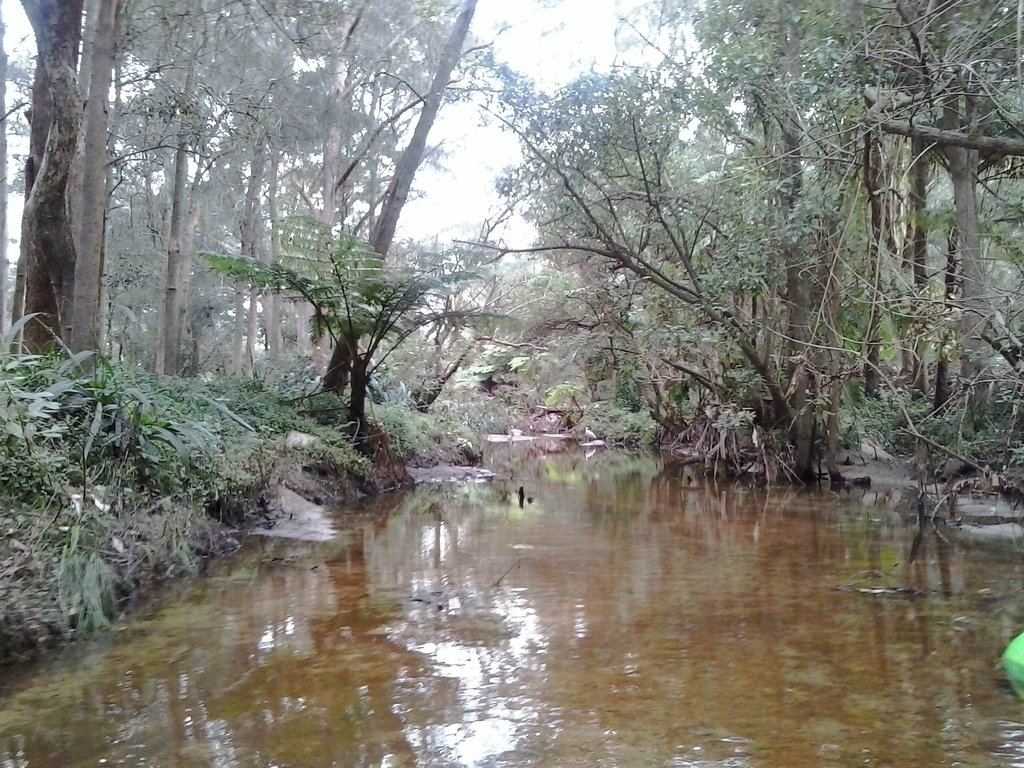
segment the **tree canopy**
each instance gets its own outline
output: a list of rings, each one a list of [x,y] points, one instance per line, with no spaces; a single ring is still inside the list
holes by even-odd
[[[1017,461],[1017,416],[1024,335],[1020,315],[1022,116],[1019,13],[1002,2],[891,0],[871,5],[780,0],[639,3],[621,22],[620,62],[580,74],[559,88],[541,87],[493,54],[486,31],[474,30],[475,0],[446,4],[408,0],[159,2],[22,0],[37,40],[36,62],[13,67],[9,86],[30,105],[21,256],[10,305],[31,351],[64,344],[168,375],[241,374],[308,366],[321,387],[347,395],[352,434],[367,435],[366,399],[403,391],[411,407],[431,408],[443,392],[482,411],[498,397],[511,414],[557,414],[563,426],[643,416],[664,442],[686,442],[707,461],[726,438],[737,441],[733,469],[807,481],[841,474],[842,449],[865,436],[998,465]],[[458,242],[412,242],[395,236],[421,167],[444,160],[445,148],[431,143],[433,123],[457,100],[517,138],[523,156],[497,180],[495,216]],[[531,234],[517,243],[501,239],[494,224],[514,218]]]

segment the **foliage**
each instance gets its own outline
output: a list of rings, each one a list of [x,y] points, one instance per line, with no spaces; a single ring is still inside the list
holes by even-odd
[[[452,408],[441,408],[426,414],[396,405],[385,404],[373,407],[373,418],[388,435],[393,458],[405,462],[440,460],[456,464],[464,463],[477,452],[471,447],[479,441],[478,433],[459,420],[457,410]]]
[[[625,409],[613,402],[596,402],[589,405],[578,426],[579,429],[589,428],[609,445],[636,448],[644,448],[654,445],[658,437],[659,428],[647,411],[636,411]]]
[[[930,461],[927,469],[931,474],[941,469],[949,456],[935,447],[941,446],[956,455],[985,466],[997,467],[1024,464],[1024,452],[1020,448],[1024,427],[1018,408],[1019,386],[1004,384],[996,388],[988,418],[981,427],[966,428],[962,403],[955,402],[949,407],[935,412],[931,403],[916,392],[908,388],[885,389],[875,398],[853,398],[842,414],[846,447],[858,450],[865,439],[898,456],[914,456],[920,435],[928,442]]]
[[[225,535],[211,533],[202,511],[225,517],[253,505],[280,462],[282,437],[293,430],[314,435],[315,445],[293,459],[334,477],[369,480],[373,467],[354,450],[347,434],[302,412],[257,381],[235,379],[171,380],[84,354],[68,358],[13,353],[5,343],[0,354],[0,430],[5,436],[0,446],[0,474],[3,498],[0,519],[7,536],[0,544],[0,561],[10,566],[0,601],[0,652],[34,640],[17,635],[19,627],[44,625],[50,633],[103,627],[141,581],[194,568],[197,554]],[[44,619],[40,606],[56,605],[56,612]]]
[[[383,260],[352,236],[336,237],[329,227],[313,218],[296,216],[281,223],[279,239],[285,257],[279,262],[267,264],[240,257],[207,253],[204,259],[217,271],[272,292],[299,296],[314,308],[313,338],[329,337],[336,350],[342,350],[341,361],[324,376],[324,387],[337,392],[348,387],[348,424],[359,446],[366,436],[365,405],[372,374],[399,345],[419,329],[436,322],[437,316],[430,309],[429,297],[444,290],[442,282],[410,271],[385,267]],[[459,275],[448,275],[451,280],[459,279]]]

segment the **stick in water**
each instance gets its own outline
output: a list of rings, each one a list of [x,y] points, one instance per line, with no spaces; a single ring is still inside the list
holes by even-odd
[[[499,587],[503,579],[516,567],[520,564],[522,558],[520,557],[515,560],[510,566],[495,583],[494,586],[495,588]]]

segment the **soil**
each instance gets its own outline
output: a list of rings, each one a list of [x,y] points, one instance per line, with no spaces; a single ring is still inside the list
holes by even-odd
[[[869,484],[871,488],[880,490],[901,489],[912,490],[916,488],[912,465],[906,461],[883,454],[876,456],[862,452],[847,454],[843,459],[841,470],[847,485]]]
[[[277,505],[278,513],[272,517],[265,518],[257,525],[249,529],[249,533],[265,536],[313,541],[329,541],[335,536],[335,529],[325,512],[327,507],[308,500],[286,487],[282,486],[277,489],[278,496]]]

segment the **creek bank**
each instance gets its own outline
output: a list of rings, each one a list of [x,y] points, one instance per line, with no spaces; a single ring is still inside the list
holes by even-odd
[[[327,509],[375,493],[412,484],[486,482],[500,478],[487,468],[457,463],[461,457],[454,454],[423,459],[428,466],[409,466],[384,458],[356,469],[338,461],[315,435],[294,431],[278,437],[257,479],[231,488],[205,514],[200,510],[179,508],[159,503],[130,511],[104,510],[99,502],[87,503],[85,515],[67,509],[45,514],[23,512],[19,524],[0,532],[0,665],[34,656],[89,629],[99,628],[128,611],[168,581],[201,570],[210,559],[227,556],[237,550],[239,533],[322,541],[335,535]],[[1014,508],[998,495],[957,494],[954,520],[960,530],[981,535],[1020,539],[1024,533]],[[843,470],[852,478],[870,478],[870,493],[905,492],[907,517],[913,514],[916,491],[909,463],[891,456],[852,454]],[[532,436],[496,435],[491,440],[555,454],[578,447],[587,452],[600,449],[602,442],[555,433]],[[61,573],[72,540],[93,554],[77,574]],[[61,588],[61,578],[70,576],[84,583],[78,593]],[[843,493],[868,492],[852,483]]]
[[[356,466],[330,452],[318,437],[295,431],[269,441],[258,459],[260,470],[226,482],[222,495],[205,509],[168,500],[152,500],[128,508],[102,501],[98,491],[69,494],[72,504],[44,511],[13,505],[5,519],[10,522],[0,532],[0,666],[30,659],[81,634],[106,628],[171,580],[202,571],[211,559],[229,556],[239,549],[240,533],[286,536],[314,541],[330,539],[334,533],[324,509],[412,482],[404,467],[388,460]]]

